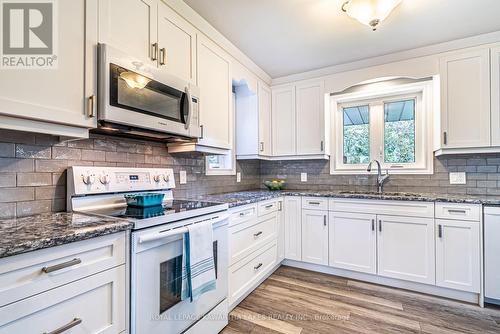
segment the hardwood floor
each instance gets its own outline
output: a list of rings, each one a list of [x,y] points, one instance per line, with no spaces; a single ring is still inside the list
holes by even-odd
[[[242,302],[230,315],[229,325],[224,329],[223,334],[248,333],[254,334],[265,333],[273,334],[340,333],[441,333],[445,334],[458,333],[500,333],[500,310],[490,309],[482,309],[476,306],[420,294],[308,271],[290,267],[282,266]]]

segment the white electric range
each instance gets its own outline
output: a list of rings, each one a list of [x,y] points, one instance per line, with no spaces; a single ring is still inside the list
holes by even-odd
[[[173,190],[176,186],[173,169],[96,167],[76,166],[68,169],[68,211],[75,211],[95,215],[124,219],[133,222],[130,250],[130,306],[131,333],[136,334],[177,333],[218,333],[227,323],[227,307],[226,303],[227,291],[228,247],[227,243],[228,205],[211,202],[173,199]],[[217,280],[216,289],[201,296],[197,301],[181,300],[183,242],[183,234],[187,232],[187,225],[199,223],[208,220],[212,222],[213,230],[213,248]],[[164,199],[161,206],[145,208],[136,208],[127,206],[124,195],[139,192],[164,193]]]

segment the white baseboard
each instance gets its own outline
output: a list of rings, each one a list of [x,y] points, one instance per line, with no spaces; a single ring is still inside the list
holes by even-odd
[[[445,288],[430,285],[383,277],[369,274],[361,273],[319,265],[306,263],[300,261],[290,260],[284,260],[282,264],[285,265],[302,269],[314,271],[328,274],[376,284],[412,291],[451,299],[476,304],[480,304],[479,294],[461,291]]]

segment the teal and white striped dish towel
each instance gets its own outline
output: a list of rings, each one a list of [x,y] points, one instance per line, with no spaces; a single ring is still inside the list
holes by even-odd
[[[181,299],[184,300],[190,298],[191,302],[195,301],[204,293],[216,289],[216,280],[213,250],[213,231],[211,221],[188,225],[188,233],[184,233],[183,252],[182,285],[182,294]]]

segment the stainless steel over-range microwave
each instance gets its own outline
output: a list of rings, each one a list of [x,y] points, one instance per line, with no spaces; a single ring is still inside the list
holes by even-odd
[[[105,44],[99,44],[99,73],[98,90],[99,94],[98,115],[100,127],[122,132],[130,135],[155,137],[161,139],[178,136],[191,139],[200,137],[199,114],[199,91],[197,87],[185,81],[170,75],[161,69],[133,58],[122,52]]]

